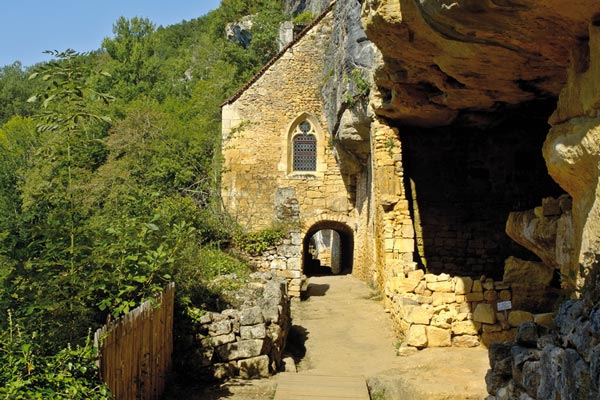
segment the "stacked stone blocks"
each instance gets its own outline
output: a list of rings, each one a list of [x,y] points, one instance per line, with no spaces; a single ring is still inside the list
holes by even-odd
[[[536,314],[519,310],[497,311],[497,302],[510,301],[513,295],[511,285],[502,281],[498,281],[482,276],[479,280],[468,277],[452,277],[447,274],[427,274],[422,270],[415,270],[389,279],[385,286],[386,300],[397,330],[406,345],[418,348],[433,347],[471,347],[515,339],[517,325],[527,321],[533,321],[548,326],[551,322],[551,314]]]
[[[283,353],[290,324],[290,311],[286,279],[273,277],[268,274],[258,274],[267,278],[265,283],[254,282],[255,287],[263,285],[262,295],[255,299],[248,301],[239,309],[227,309],[221,312],[208,312],[200,318],[196,336],[198,363],[206,370],[207,374],[219,380],[236,377],[247,379],[266,377],[280,368]]]

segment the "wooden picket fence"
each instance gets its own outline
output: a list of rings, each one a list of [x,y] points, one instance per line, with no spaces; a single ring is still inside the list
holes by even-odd
[[[172,282],[158,298],[156,302],[146,302],[118,320],[110,323],[97,330],[94,338],[94,342],[100,353],[99,365],[102,377],[110,389],[116,400],[158,400],[162,395],[165,389],[167,376],[171,369],[172,363],[171,359],[173,347],[173,318],[175,286]]]

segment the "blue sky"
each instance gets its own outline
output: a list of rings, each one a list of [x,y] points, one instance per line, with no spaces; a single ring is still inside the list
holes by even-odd
[[[98,49],[104,37],[112,37],[112,24],[121,16],[131,18],[136,16],[148,18],[158,26],[165,26],[199,17],[218,7],[221,0],[8,0],[0,0],[0,66],[8,65],[18,60],[25,66],[48,60],[50,56],[43,54],[43,50],[65,50],[69,48],[82,52]]]

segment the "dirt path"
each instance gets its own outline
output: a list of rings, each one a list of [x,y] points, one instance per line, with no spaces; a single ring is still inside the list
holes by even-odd
[[[305,347],[298,368],[298,374],[331,375],[363,375],[372,389],[372,398],[380,400],[479,400],[487,397],[484,378],[488,368],[487,353],[486,349],[465,349],[449,348],[427,349],[406,357],[395,356],[396,340],[392,332],[390,321],[375,293],[366,284],[351,276],[326,276],[309,278],[309,295],[307,300],[292,304],[293,331],[290,338],[298,351],[298,341]],[[220,393],[204,394],[193,399],[263,400],[272,399],[279,375],[269,379],[249,382],[239,381],[226,384]]]
[[[293,324],[306,330],[306,354],[298,365],[299,372],[330,375],[358,375],[369,376],[389,368],[399,361],[395,354],[394,339],[388,315],[384,313],[380,302],[373,291],[368,288],[364,283],[349,275],[314,277],[309,279],[307,300],[294,304],[293,309]]]

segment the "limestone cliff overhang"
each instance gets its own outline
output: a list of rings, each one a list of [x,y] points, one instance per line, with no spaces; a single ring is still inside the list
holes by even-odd
[[[364,0],[362,22],[368,37],[381,50],[383,65],[375,72],[375,81],[380,91],[379,104],[375,104],[375,113],[399,126],[437,127],[460,123],[488,126],[487,116],[498,116],[509,108],[544,99],[555,103],[561,89],[566,85],[570,61],[580,59],[584,69],[588,53],[589,25],[597,24],[600,13],[600,0]]]
[[[319,15],[310,23],[288,44],[275,56],[262,67],[247,83],[243,85],[241,89],[229,98],[223,102],[220,106],[221,107],[234,103],[237,99],[241,97],[245,91],[249,89],[255,83],[281,58],[300,41],[317,25],[333,10],[336,0],[333,0],[323,11],[320,15]]]

